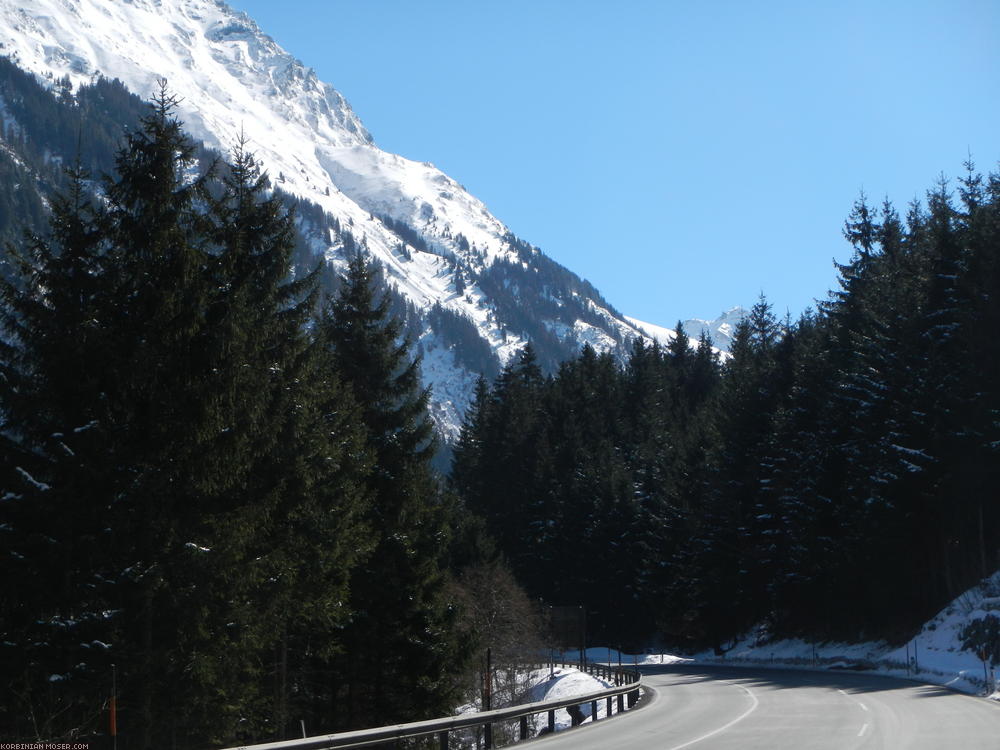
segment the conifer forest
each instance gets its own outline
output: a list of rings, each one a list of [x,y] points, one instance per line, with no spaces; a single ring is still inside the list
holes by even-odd
[[[779,316],[763,295],[737,331],[730,354],[722,358],[706,336],[692,342],[680,327],[669,347],[636,339],[624,359],[586,347],[559,362],[540,361],[530,343],[502,369],[480,352],[484,372],[446,474],[434,468],[440,453],[406,322],[376,266],[357,244],[341,274],[309,260],[297,240],[295,219],[311,211],[278,192],[244,143],[224,157],[207,157],[185,133],[166,88],[145,105],[105,83],[78,96],[138,118],[133,129],[65,133],[81,154],[45,187],[49,198],[19,205],[9,190],[0,201],[6,239],[0,291],[0,738],[105,740],[112,690],[122,749],[207,747],[343,730],[445,715],[460,702],[466,673],[491,638],[473,614],[481,591],[503,588],[527,619],[536,604],[584,604],[593,644],[725,651],[734,638],[757,626],[777,637],[904,640],[945,603],[1000,565],[1000,220],[1000,177],[967,165],[956,182],[940,181],[904,210],[859,198],[844,225],[853,256],[837,267],[838,287],[797,320]]]

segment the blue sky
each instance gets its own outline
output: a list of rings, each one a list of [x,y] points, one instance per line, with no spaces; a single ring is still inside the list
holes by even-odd
[[[1000,152],[1000,0],[970,0],[855,2],[709,2],[558,0],[282,0],[232,0],[277,41],[345,95],[382,148],[419,161],[431,161],[469,189],[517,234],[591,282],[623,313],[670,327],[680,318],[711,317],[736,304],[751,305],[763,290],[779,314],[798,314],[837,283],[833,261],[851,256],[840,229],[861,189],[877,203],[887,196],[902,210],[942,175],[956,177],[970,153],[981,171],[996,170]]]

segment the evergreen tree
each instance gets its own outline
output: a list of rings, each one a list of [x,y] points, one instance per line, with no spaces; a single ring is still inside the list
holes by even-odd
[[[479,497],[484,491],[483,477],[486,469],[485,464],[487,457],[484,453],[485,432],[487,423],[490,397],[490,386],[482,375],[477,380],[472,401],[464,419],[452,456],[452,465],[449,477],[451,486],[456,487],[467,497]]]
[[[547,419],[542,407],[544,380],[532,346],[528,343],[499,375],[486,402],[476,402],[471,421],[466,422],[466,439],[460,444],[452,475],[457,490],[472,510],[484,518],[499,547],[507,555],[514,573],[532,591],[534,582],[531,557],[550,531],[547,523],[532,523],[531,519],[544,519],[547,513],[550,468],[550,455],[540,450],[547,428]],[[466,469],[471,463],[478,468],[472,472]],[[512,465],[519,467],[516,473],[511,472]]]
[[[350,387],[360,407],[374,469],[367,483],[372,498],[367,520],[373,535],[373,551],[361,565],[349,598],[354,618],[344,634],[346,650],[340,662],[346,715],[339,717],[340,726],[359,726],[427,717],[447,710],[452,684],[448,675],[454,655],[449,653],[449,616],[443,596],[443,573],[438,559],[447,551],[447,532],[440,488],[430,465],[436,447],[427,410],[428,391],[419,385],[419,360],[410,356],[408,342],[400,339],[401,323],[388,315],[388,296],[376,297],[375,270],[360,252],[350,259],[342,288],[321,319],[319,336],[332,353],[337,372]]]
[[[292,220],[277,201],[262,197],[267,185],[250,157],[240,151],[225,183],[212,193],[207,176],[189,180],[193,150],[172,114],[174,101],[162,90],[140,129],[130,135],[118,157],[118,175],[106,180],[105,201],[96,209],[85,197],[82,173],[71,174],[71,192],[55,202],[50,237],[32,239],[15,278],[3,286],[2,404],[4,485],[16,489],[0,509],[11,531],[0,542],[23,566],[24,581],[5,580],[4,640],[23,652],[2,675],[17,699],[5,717],[5,734],[40,739],[89,735],[99,727],[113,662],[119,675],[119,730],[132,747],[152,747],[166,737],[179,748],[257,736],[282,713],[292,688],[270,691],[267,655],[283,650],[301,705],[324,700],[303,675],[329,661],[344,614],[348,573],[364,545],[358,535],[366,457],[352,402],[333,377],[319,372],[326,350],[310,344],[304,326],[313,304],[305,284],[288,283]]]
[[[110,430],[104,419],[102,367],[114,344],[103,322],[100,285],[103,244],[95,211],[83,187],[85,176],[79,169],[72,171],[70,192],[53,200],[50,235],[29,237],[23,254],[14,246],[17,274],[2,284],[2,319],[6,335],[0,350],[0,405],[4,502],[0,503],[0,542],[4,559],[0,615],[4,647],[4,735],[34,738],[64,736],[93,729],[100,715],[102,684],[108,673],[107,645],[115,642],[103,613],[112,610],[107,583],[115,577],[110,559],[107,504],[111,495],[106,450]],[[33,722],[25,720],[31,706]]]
[[[368,461],[354,400],[329,366],[327,347],[305,335],[315,304],[315,273],[290,281],[295,244],[293,217],[278,195],[265,196],[269,180],[240,141],[224,178],[221,197],[211,203],[214,249],[205,272],[214,288],[207,305],[206,354],[213,383],[209,405],[216,417],[215,438],[203,453],[203,465],[213,484],[217,507],[203,509],[205,529],[221,542],[240,574],[221,577],[226,589],[215,594],[222,601],[252,603],[239,633],[243,644],[215,641],[231,671],[242,656],[247,661],[241,681],[250,685],[269,730],[282,739],[291,723],[329,728],[333,658],[342,645],[338,634],[350,615],[345,605],[351,571],[367,547],[362,535]],[[262,653],[269,655],[268,672],[253,673]],[[261,689],[269,674],[275,675],[274,689]]]
[[[752,529],[759,511],[759,475],[772,447],[772,418],[782,393],[774,378],[778,328],[769,304],[763,296],[738,327],[730,350],[732,357],[726,364],[715,409],[713,430],[717,435],[710,461],[710,478],[701,507],[697,511],[690,538],[679,551],[678,566],[683,572],[673,584],[673,597],[682,605],[685,632],[697,631],[697,640],[722,652],[725,639],[752,625],[766,610],[761,552]]]

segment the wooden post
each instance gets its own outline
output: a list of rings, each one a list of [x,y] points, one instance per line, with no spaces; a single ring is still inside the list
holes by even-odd
[[[520,716],[520,726],[519,739],[523,741],[524,740],[528,739],[529,730],[528,727],[528,716]]]
[[[548,710],[548,728],[550,733],[555,733],[555,710]]]
[[[439,733],[439,742],[440,750],[449,750],[449,732],[446,730]]]
[[[598,701],[594,699],[591,703],[591,714],[592,722],[598,721]]]
[[[610,696],[606,698],[606,717],[611,717],[612,713],[613,700]]]

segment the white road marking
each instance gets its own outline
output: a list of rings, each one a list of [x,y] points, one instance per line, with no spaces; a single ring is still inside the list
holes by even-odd
[[[842,689],[838,689],[838,692],[847,697],[854,702],[859,706],[865,711],[869,711],[868,707],[863,703],[857,700],[852,697]]]
[[[842,689],[838,689],[837,691],[857,704],[860,708],[866,712],[869,712],[869,708],[862,702],[855,699]],[[864,736],[870,725],[866,721],[859,731],[857,736],[860,737]]]
[[[681,750],[702,741],[710,738],[728,729],[744,719],[752,713],[759,706],[759,701],[751,690],[741,685],[733,685],[744,691],[752,699],[752,704],[749,709],[735,719],[716,729],[699,737],[668,749],[669,750]]]

